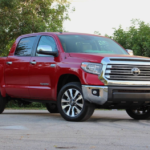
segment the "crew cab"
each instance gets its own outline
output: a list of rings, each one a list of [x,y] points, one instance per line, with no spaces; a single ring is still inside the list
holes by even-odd
[[[111,39],[104,37],[95,35],[75,33],[54,33],[44,32],[42,33],[36,33],[24,35],[17,38],[10,51],[8,57],[1,57],[0,62],[0,110],[1,114],[4,110],[7,102],[13,99],[20,101],[38,102],[45,103],[49,112],[54,113],[59,112],[63,118],[69,121],[82,121],[90,118],[96,108],[103,109],[125,109],[129,115],[131,117],[135,119],[146,119],[150,117],[150,59],[145,57],[135,56],[129,55],[128,51]]]

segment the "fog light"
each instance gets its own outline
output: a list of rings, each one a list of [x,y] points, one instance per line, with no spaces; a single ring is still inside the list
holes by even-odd
[[[99,96],[99,89],[92,89],[92,94],[95,96]]]

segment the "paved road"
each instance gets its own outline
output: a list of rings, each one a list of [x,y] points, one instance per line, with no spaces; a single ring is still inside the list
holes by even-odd
[[[59,114],[50,114],[46,111],[28,111],[30,110],[23,111],[5,110],[4,114],[0,115],[0,150],[57,150],[61,149],[82,150],[150,150],[150,120],[137,121],[133,120],[127,115],[125,111],[104,111],[96,110],[94,114],[89,121],[85,122],[68,122],[63,119]]]

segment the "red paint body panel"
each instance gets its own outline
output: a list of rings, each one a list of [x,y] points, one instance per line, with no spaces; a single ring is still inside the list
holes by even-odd
[[[30,61],[31,57],[24,57],[12,56],[7,58],[7,62],[12,62],[12,64],[11,65],[7,64],[5,66],[5,84],[8,85],[29,85],[29,69]]]
[[[49,67],[52,65],[50,64],[56,64],[58,58],[52,57],[32,57],[31,60],[36,62],[36,65],[34,65],[30,64],[29,69],[29,82],[30,90],[29,88],[30,97],[33,99],[44,99],[42,100],[50,99],[48,100],[52,99],[51,95],[52,91],[51,90],[53,85],[53,81],[55,77],[56,72],[56,68]],[[48,85],[41,85],[41,83],[46,84],[44,83],[48,83]]]
[[[2,96],[4,97],[8,95],[12,97],[19,98],[37,99],[44,100],[57,100],[57,86],[60,76],[66,74],[72,74],[77,76],[83,85],[99,85],[103,86],[105,84],[98,79],[98,75],[91,74],[86,72],[81,69],[81,62],[90,62],[101,63],[101,60],[105,57],[126,57],[125,55],[121,56],[122,55],[101,55],[74,53],[65,53],[59,39],[56,35],[62,34],[60,33],[35,33],[33,34],[23,35],[17,38],[11,49],[8,58],[3,58],[5,57],[0,58],[0,72],[1,70],[0,79],[0,88]],[[36,56],[22,57],[14,56],[15,48],[16,50],[17,45],[21,38],[25,37],[34,36],[39,36],[42,35],[48,35],[53,37],[56,43],[59,53],[59,57],[34,57]],[[5,63],[9,61],[13,62],[11,66]],[[30,61],[36,61],[35,65],[30,64]],[[57,67],[50,67],[51,64],[55,64]],[[76,34],[74,33],[63,33],[64,34]],[[43,85],[46,83],[48,85]]]
[[[0,77],[0,91],[2,96],[5,97],[6,97],[5,85],[4,76],[4,70],[5,64],[7,57],[1,57],[0,60],[0,72],[1,70]]]
[[[29,85],[29,64],[31,57],[24,57],[12,56],[8,56],[6,62],[12,62],[12,64],[11,65],[5,64],[4,78],[5,84],[6,85],[5,88],[7,95],[12,96],[10,97],[23,98],[30,98],[29,92],[28,88],[24,87]]]

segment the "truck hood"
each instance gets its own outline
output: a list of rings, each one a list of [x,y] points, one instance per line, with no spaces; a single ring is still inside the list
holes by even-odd
[[[83,59],[89,62],[95,62],[100,63],[102,59],[106,57],[117,58],[123,58],[127,59],[126,58],[130,59],[134,58],[133,59],[135,58],[138,59],[149,59],[150,61],[150,58],[148,57],[136,56],[124,55],[120,55],[106,54],[93,54],[79,53],[69,53],[70,57],[74,57],[78,58]]]

